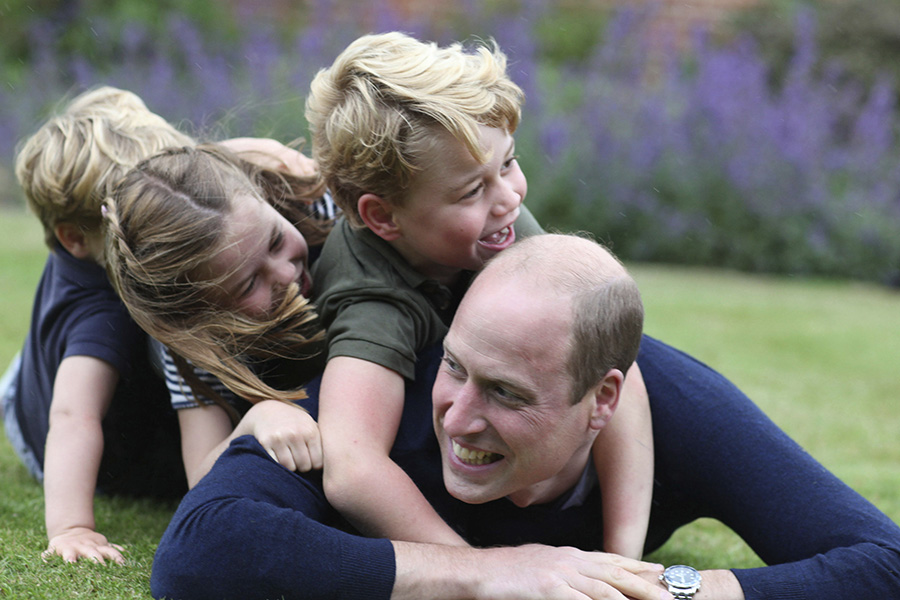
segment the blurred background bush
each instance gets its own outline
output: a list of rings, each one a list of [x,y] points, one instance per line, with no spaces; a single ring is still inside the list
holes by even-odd
[[[398,29],[442,43],[475,37],[494,37],[511,58],[511,76],[526,90],[527,100],[517,146],[530,186],[528,205],[547,228],[591,231],[625,260],[708,265],[760,272],[854,278],[900,286],[900,159],[897,94],[900,71],[900,15],[893,0],[747,0],[712,26],[659,27],[666,3],[602,0],[459,0],[455,2],[214,0],[8,0],[0,4],[0,199],[0,205],[23,205],[12,171],[16,142],[34,131],[62,101],[91,86],[107,84],[133,90],[155,111],[201,139],[246,135],[270,136],[285,142],[306,136],[303,102],[312,76],[360,33]]]

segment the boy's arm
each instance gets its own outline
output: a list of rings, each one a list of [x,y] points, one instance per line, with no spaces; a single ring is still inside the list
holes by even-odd
[[[648,525],[652,498],[654,467],[653,434],[648,395],[638,365],[634,363],[625,378],[621,395],[615,415],[597,437],[593,447],[593,457],[601,487],[604,539],[604,551],[638,559],[642,556]]]
[[[329,359],[323,376],[319,399],[319,419],[325,457],[324,484],[328,501],[363,533],[368,536],[451,545],[465,545],[464,540],[441,519],[409,477],[389,456],[400,423],[405,397],[405,383],[403,377],[393,370],[365,360],[343,356]]]
[[[125,563],[119,546],[108,542],[107,538],[95,530],[93,500],[104,444],[102,426],[102,420],[111,402],[119,377],[118,371],[110,364],[100,359],[87,356],[69,356],[62,361],[55,377],[44,463],[45,522],[49,541],[47,550],[41,555],[45,558],[55,553],[70,563],[86,557],[102,563],[108,559],[120,564]]]

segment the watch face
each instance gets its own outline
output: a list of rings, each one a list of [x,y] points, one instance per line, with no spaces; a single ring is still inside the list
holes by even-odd
[[[681,565],[674,565],[666,569],[664,573],[665,581],[670,584],[682,588],[691,588],[699,584],[701,577],[698,571],[692,567]]]

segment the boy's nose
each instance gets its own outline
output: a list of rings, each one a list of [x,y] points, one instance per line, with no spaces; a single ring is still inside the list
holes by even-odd
[[[522,196],[509,184],[504,182],[498,192],[498,196],[495,200],[492,211],[495,216],[503,216],[516,209],[522,204]]]

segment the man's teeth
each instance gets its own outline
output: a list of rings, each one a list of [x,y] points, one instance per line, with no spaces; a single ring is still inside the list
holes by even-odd
[[[488,464],[500,459],[501,455],[494,453],[483,451],[477,451],[468,449],[461,446],[453,440],[452,445],[453,451],[458,458],[467,464],[478,465]]]
[[[501,230],[482,239],[483,242],[490,244],[499,244],[505,242],[508,237],[510,233],[510,227],[508,226]]]

